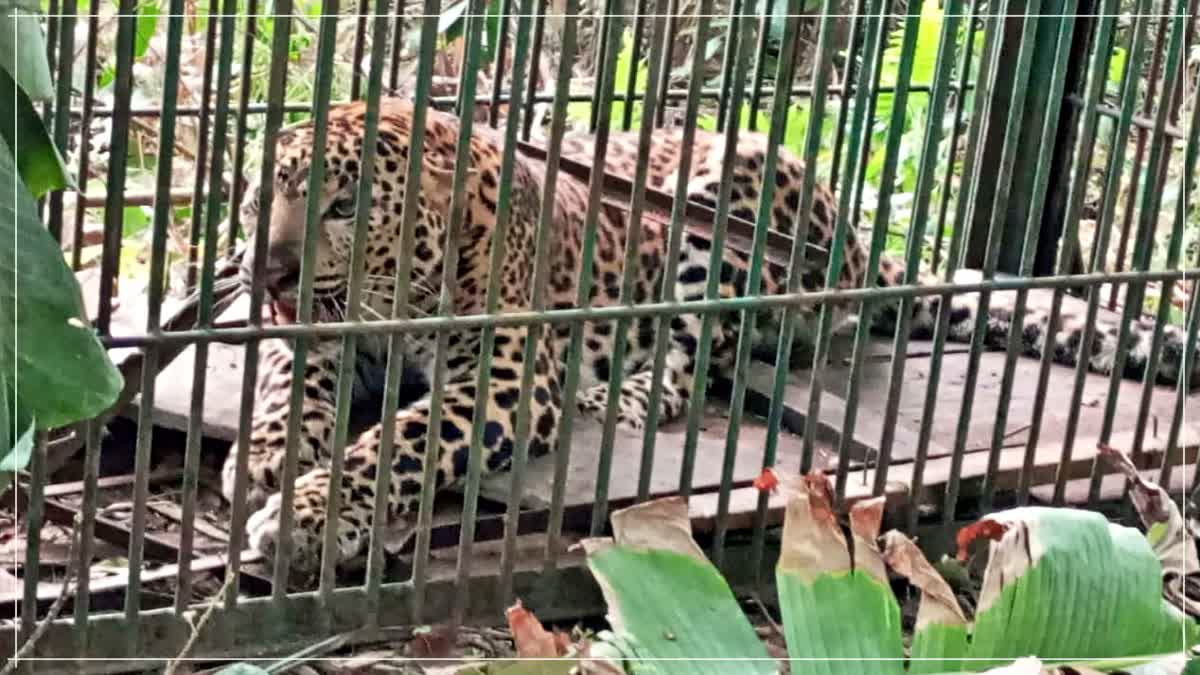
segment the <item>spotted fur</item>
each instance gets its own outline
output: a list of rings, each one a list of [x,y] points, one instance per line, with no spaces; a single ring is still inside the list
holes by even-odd
[[[458,330],[447,335],[447,373],[436,456],[426,453],[431,412],[429,397],[402,408],[392,420],[396,452],[390,467],[378,467],[382,423],[370,428],[347,446],[337,526],[337,559],[341,564],[363,555],[372,517],[378,471],[390,471],[389,518],[407,518],[418,507],[425,462],[435,462],[435,490],[444,488],[465,477],[473,416],[483,406],[483,466],[487,472],[506,469],[515,451],[517,406],[527,328],[497,327],[488,390],[475,390],[480,330]],[[365,263],[364,319],[392,315],[392,285],[399,256],[409,256],[412,266],[410,303],[414,312],[434,312],[441,288],[458,122],[451,114],[428,111],[412,250],[400,250],[400,228],[412,108],[409,102],[391,99],[382,103]],[[529,310],[545,166],[518,152],[511,180],[511,211],[502,266],[489,270],[489,254],[496,218],[503,143],[500,133],[478,124],[472,133],[463,229],[458,241],[453,302],[457,314],[483,313],[489,274],[500,274],[499,311]],[[326,508],[341,340],[312,343],[305,361],[299,444],[300,476],[294,486],[293,568],[311,571],[319,562]],[[316,320],[339,320],[344,314],[365,108],[356,102],[330,110],[321,224],[315,267]],[[279,547],[280,488],[293,368],[291,350],[275,339],[263,345],[249,454],[250,545],[270,555]],[[295,306],[313,130],[306,123],[279,134],[266,268],[267,287],[276,306]],[[549,237],[548,304],[555,308],[575,307],[587,205],[587,184],[559,172]],[[532,457],[549,453],[557,441],[569,325],[557,324],[537,338],[528,445]],[[622,426],[639,430],[647,417],[655,338],[654,319],[630,321],[617,418]],[[669,343],[659,414],[663,421],[680,416],[691,397],[701,318],[684,314],[669,320]],[[628,229],[624,210],[600,207],[589,301],[594,307],[619,303]],[[579,407],[594,414],[606,410],[616,322],[583,323]],[[731,214],[752,221],[762,192],[766,138],[742,133],[732,168]],[[633,274],[633,302],[660,297],[669,235],[658,220],[645,219]],[[724,161],[724,137],[699,131],[693,146],[688,188],[690,199],[710,206],[716,202]],[[1021,325],[1023,352],[1037,357],[1050,341],[1056,362],[1074,364],[1083,327],[1079,317],[1065,316],[1060,331],[1048,340],[1045,315],[1030,311]],[[781,148],[771,202],[772,227],[792,233],[805,169],[794,155]],[[850,230],[843,248],[845,262],[837,288],[860,288],[867,279],[884,286],[903,283],[903,264],[886,256],[869,276],[864,243]],[[702,299],[709,272],[710,246],[705,239],[688,234],[684,239],[672,291],[678,300]],[[647,163],[649,186],[673,191],[683,151],[680,131],[656,131]],[[358,344],[356,392],[378,386],[386,361],[386,339],[364,338]],[[807,239],[820,250],[830,250],[836,214],[831,192],[818,184]],[[711,365],[717,372],[732,367],[740,318],[732,312],[714,322]],[[745,255],[728,249],[718,272],[722,298],[746,294],[749,264]],[[610,138],[605,161],[609,172],[632,178],[637,160],[636,136],[617,133]],[[1012,315],[1006,294],[995,294],[989,312],[987,346],[1005,348]],[[405,334],[406,360],[432,378],[436,335]],[[974,327],[977,297],[955,297],[950,314],[950,339],[969,340]],[[1144,371],[1152,327],[1140,322],[1132,326],[1125,371],[1133,377]],[[1088,363],[1093,371],[1109,372],[1116,352],[1116,326],[1100,326]],[[1167,327],[1159,379],[1174,381],[1181,362],[1183,335]],[[937,298],[918,300],[911,321],[913,336],[929,335],[937,314]],[[754,329],[766,352],[773,352],[779,315],[763,311]],[[591,165],[595,151],[589,137],[568,136],[563,155]],[[809,267],[795,271],[807,291],[824,285],[824,261],[816,255]],[[762,294],[784,293],[787,280],[775,269],[764,270]],[[887,335],[893,330],[895,306],[875,313],[873,328]],[[224,479],[226,497],[233,497],[236,450],[226,463]],[[243,216],[249,222],[258,208],[256,191]],[[242,280],[249,285],[253,254],[247,254]],[[797,312],[805,323],[814,316],[811,308]]]

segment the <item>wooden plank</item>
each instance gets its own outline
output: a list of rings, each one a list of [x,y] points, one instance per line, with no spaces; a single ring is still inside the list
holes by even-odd
[[[751,487],[731,491],[729,529],[751,527],[759,491]],[[1057,444],[1047,444],[1036,451],[1031,484],[1040,485],[1053,481],[1062,459],[1062,446]],[[928,501],[941,493],[950,479],[952,459],[948,457],[932,460],[927,464],[924,476],[924,492],[917,497],[921,501]],[[996,486],[998,490],[1016,489],[1024,460],[1024,448],[1001,451]],[[913,464],[906,464],[890,468],[886,492],[889,502],[897,504],[913,500],[909,490],[912,484]],[[1095,438],[1075,443],[1071,461],[1065,467],[1069,478],[1083,478],[1090,475],[1097,454]],[[692,497],[689,506],[695,532],[706,531],[715,525],[718,494],[705,494]],[[975,453],[965,459],[961,473],[964,496],[972,494],[987,470],[987,454]],[[872,470],[852,472],[847,485],[846,506],[870,497],[876,471]],[[1147,468],[1160,466],[1166,449],[1165,439],[1152,439],[1147,441],[1139,460],[1140,466]],[[1200,447],[1200,428],[1186,428],[1179,439],[1182,450],[1194,459],[1196,450]],[[782,524],[785,502],[783,497],[774,494],[769,501],[767,520],[769,526]],[[1113,435],[1110,445],[1117,447],[1131,447],[1133,438],[1132,432]],[[1166,460],[1178,463],[1182,458],[1182,452]],[[1115,473],[1109,467],[1104,466],[1105,474]]]

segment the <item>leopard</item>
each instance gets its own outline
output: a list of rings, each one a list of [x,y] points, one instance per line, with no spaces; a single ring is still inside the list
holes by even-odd
[[[490,327],[468,322],[438,331],[404,331],[399,342],[405,363],[433,383],[442,349],[441,408],[428,392],[346,441],[337,512],[328,510],[343,339],[311,337],[300,368],[290,341],[279,337],[261,341],[249,444],[232,448],[223,468],[222,491],[232,501],[238,491],[238,457],[246,455],[247,542],[269,559],[280,553],[282,511],[291,509],[290,564],[293,572],[311,574],[321,566],[323,530],[332,517],[338,569],[364,559],[375,514],[377,475],[389,471],[385,511],[389,523],[413,523],[429,473],[435,493],[460,485],[468,473],[473,432],[478,432],[482,474],[508,470],[521,449],[534,459],[558,449],[573,323],[559,320],[538,331],[523,323],[498,321]],[[312,319],[317,323],[345,321],[351,277],[362,274],[359,320],[436,314],[442,307],[459,316],[531,311],[539,231],[544,238],[544,307],[552,311],[578,308],[590,205],[588,180],[561,170],[549,190],[545,159],[514,151],[506,172],[504,130],[477,123],[470,131],[456,199],[456,154],[462,123],[452,112],[426,110],[417,183],[407,184],[415,105],[409,100],[385,98],[379,102],[377,130],[361,269],[350,268],[368,108],[361,100],[329,108],[312,278]],[[806,174],[804,162],[784,146],[778,148],[772,177],[765,181],[769,140],[762,133],[740,132],[732,148],[723,134],[696,129],[688,146],[683,128],[655,129],[644,159],[645,186],[669,192],[682,183],[689,201],[714,209],[727,174],[729,217],[753,221],[765,203],[771,229],[786,235],[802,232],[815,251],[841,246],[843,263],[837,279],[828,280],[828,258],[817,255],[795,269],[765,264],[752,282],[750,253],[730,245],[714,253],[711,238],[693,232],[681,233],[674,277],[665,279],[672,235],[669,221],[643,217],[632,244],[629,211],[596,204],[587,306],[599,308],[666,300],[689,302],[705,299],[710,274],[717,274],[719,298],[858,288],[906,284],[904,261],[886,254],[869,270],[869,244],[851,226],[837,243],[838,208],[830,187],[814,181],[808,224],[796,226]],[[579,369],[575,405],[583,415],[607,416],[618,326],[627,325],[615,415],[621,429],[645,429],[658,371],[656,414],[662,423],[681,417],[693,399],[705,317],[693,310],[660,322],[653,316],[578,321]],[[247,289],[253,284],[258,250],[268,304],[282,323],[296,320],[315,127],[311,120],[282,128],[274,138],[275,156],[266,244],[248,239],[238,278]],[[1049,316],[1032,308],[1015,327],[1012,308],[997,299],[1013,292],[996,292],[988,308],[984,346],[1003,351],[1013,330],[1020,331],[1021,354],[1037,358],[1051,349],[1053,362],[1111,374],[1119,350],[1125,352],[1123,377],[1144,376],[1155,330],[1153,321],[1134,320],[1123,346],[1116,323],[1097,323],[1090,353],[1080,355],[1085,317],[1064,313],[1054,335],[1048,335]],[[770,354],[785,321],[796,321],[795,342],[811,341],[822,307],[816,304],[765,308],[744,324],[738,311],[718,313],[711,322],[710,372],[727,374],[735,366],[741,332]],[[354,364],[354,397],[379,385],[387,366],[390,336],[374,332],[358,337]],[[603,152],[603,170],[632,180],[639,170],[639,134],[612,131]],[[980,304],[978,292],[950,297],[947,339],[971,341]],[[1186,335],[1176,326],[1164,326],[1161,359],[1152,377],[1171,384],[1181,378]],[[930,293],[912,300],[909,335],[925,338],[934,332],[943,295]],[[281,501],[289,416],[299,415],[298,467],[290,504]],[[571,132],[561,138],[561,156],[589,166],[600,163],[593,135]],[[890,336],[898,323],[900,304],[881,301],[869,320],[870,331]],[[394,309],[396,276],[403,256],[410,270],[408,307]],[[410,247],[401,248],[406,191],[416,189]],[[242,221],[251,224],[265,205],[256,186],[242,206]],[[525,430],[517,428],[528,354],[533,357]],[[854,306],[827,300],[839,326],[855,324]],[[390,424],[394,450],[388,466],[379,465],[385,426]],[[490,376],[481,390],[478,372],[482,347],[490,346]],[[658,327],[668,334],[663,368],[654,367]],[[299,410],[290,409],[295,376],[304,378]],[[1200,359],[1192,359],[1192,381],[1200,381]],[[504,245],[497,267],[490,256],[495,245]],[[919,274],[914,285],[936,280]],[[506,217],[499,201],[507,191]]]

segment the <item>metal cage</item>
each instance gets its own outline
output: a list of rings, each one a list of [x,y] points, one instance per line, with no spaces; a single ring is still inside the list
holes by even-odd
[[[188,646],[194,658],[314,653],[422,622],[492,620],[518,595],[543,618],[580,616],[601,607],[596,589],[568,543],[604,531],[611,508],[674,492],[689,496],[697,535],[736,588],[760,587],[775,558],[771,528],[781,523],[781,505],[750,485],[759,469],[776,465],[832,472],[840,504],[887,494],[892,515],[910,531],[943,531],[965,515],[1035,500],[1096,506],[1111,492],[1095,444],[1120,445],[1172,490],[1195,489],[1194,456],[1200,433],[1185,365],[1177,387],[1124,379],[1119,360],[1108,377],[1054,364],[1053,348],[1023,359],[1019,331],[989,352],[985,309],[969,341],[951,350],[947,309],[929,339],[909,339],[908,322],[917,298],[975,294],[984,309],[995,294],[1015,290],[1014,324],[1043,296],[1051,328],[1069,302],[1087,316],[1086,346],[1098,315],[1118,316],[1122,339],[1143,313],[1147,288],[1159,292],[1152,363],[1161,357],[1162,325],[1183,319],[1187,360],[1195,353],[1200,318],[1196,244],[1187,244],[1200,136],[1195,60],[1196,0],[981,0],[727,3],[656,0],[581,8],[580,1],[463,0],[458,72],[441,74],[445,8],[439,0],[398,7],[386,0],[345,8],[326,0],[310,15],[293,0],[195,3],[172,0],[160,9],[161,101],[134,98],[143,3],[121,0],[114,14],[95,1],[53,0],[44,21],[59,87],[45,116],[62,151],[72,150],[81,189],[51,194],[41,207],[76,270],[90,268],[99,281],[88,290],[96,329],[119,360],[126,384],[119,405],[102,419],[44,435],[18,489],[25,547],[23,590],[7,600],[20,617],[9,625],[15,641],[32,634],[59,591],[39,575],[39,543],[48,521],[78,524],[71,616],[52,622],[26,665],[36,671],[110,672],[156,667]],[[248,231],[268,232],[270,200],[255,222],[238,222],[248,174],[271,184],[277,157],[272,140],[287,121],[314,121],[312,186],[320,185],[333,89],[367,106],[363,167],[373,166],[381,95],[399,93],[415,101],[413,133],[422,135],[427,107],[455,111],[463,124],[452,182],[451,214],[460,214],[472,128],[495,126],[505,141],[491,269],[500,270],[510,206],[506,186],[518,162],[535,156],[547,166],[546,196],[567,173],[590,189],[581,267],[591,267],[597,214],[607,200],[622,206],[634,234],[650,216],[669,222],[668,278],[673,277],[684,232],[705,232],[715,252],[737,247],[751,255],[747,296],[719,299],[715,274],[701,299],[631,297],[634,264],[627,264],[619,303],[591,308],[587,274],[581,275],[577,307],[549,308],[544,294],[548,212],[539,220],[531,302],[524,312],[497,312],[498,274],[491,275],[483,314],[453,315],[445,288],[437,311],[422,317],[407,312],[408,263],[397,261],[394,316],[312,322],[318,206],[309,199],[297,321],[292,326],[263,323],[264,281],[256,276],[241,320],[228,321],[230,260]],[[338,486],[350,425],[355,350],[363,339],[388,340],[382,419],[392,419],[400,405],[403,335],[438,335],[431,410],[441,410],[449,331],[482,328],[478,386],[486,389],[497,328],[527,326],[530,341],[559,325],[569,326],[560,443],[535,473],[528,455],[529,387],[522,387],[511,471],[489,479],[480,460],[483,426],[476,423],[459,513],[435,508],[432,470],[427,470],[410,566],[399,571],[385,547],[385,502],[377,500],[366,573],[346,581],[326,554],[315,590],[289,593],[287,551],[269,568],[246,560],[244,494],[232,500],[225,551],[196,550],[198,498],[214,398],[241,400],[234,417],[220,420],[244,449],[249,442],[260,341],[284,337],[301,358],[319,340],[342,341],[330,470]],[[914,280],[924,259],[938,280],[932,283],[836,289],[843,246],[829,247],[824,291],[806,293],[793,273],[784,294],[760,295],[759,279],[769,264],[795,270],[810,253],[803,237],[771,233],[767,215],[748,223],[730,215],[731,167],[720,177],[721,199],[711,206],[689,204],[684,183],[648,190],[644,168],[625,178],[604,171],[605,143],[614,129],[638,130],[643,160],[659,126],[680,125],[686,140],[707,123],[736,145],[739,133],[767,133],[766,176],[774,176],[778,147],[788,144],[810,169],[799,212],[811,210],[816,179],[829,185],[838,203],[835,243],[855,227],[869,240],[869,267],[894,248]],[[686,313],[703,317],[695,384],[685,420],[665,435],[654,411],[640,440],[619,435],[613,395],[603,422],[588,436],[575,405],[585,321],[617,324],[610,391],[619,391],[626,327],[646,319],[665,337],[671,318]],[[728,381],[709,382],[713,320],[732,313],[747,327],[759,311],[820,307],[814,346],[802,369],[762,367],[742,339]],[[117,416],[136,421],[130,518],[116,522],[100,507],[102,428]],[[165,367],[190,353],[190,391],[176,423],[184,455],[181,472],[163,480],[151,471]],[[114,308],[131,208],[147,209],[146,306],[141,325],[121,325]],[[872,338],[863,319],[852,336],[833,336],[831,302],[852,303],[862,316],[899,302],[897,329],[891,339]],[[179,492],[178,539],[158,537],[147,522],[151,492],[164,484]],[[209,572],[232,580],[204,629],[194,636],[196,577]],[[129,577],[117,585],[93,582],[87,571],[101,542],[125,550]],[[568,116],[596,137],[593,167],[561,157]],[[155,140],[152,186],[129,181],[132,131]],[[75,503],[47,476],[78,449],[84,459]],[[193,295],[168,309],[171,232],[186,232],[178,286]],[[234,392],[208,383],[214,353],[236,347]],[[282,491],[288,504],[297,467],[300,415],[291,415]],[[147,599],[144,586],[177,578],[171,603]],[[316,40],[312,67],[289,56],[297,39]],[[195,106],[180,101],[183,74],[202,78]],[[410,186],[422,172],[421,143],[413,141],[406,168]],[[203,39],[202,63],[181,63],[182,44]],[[719,71],[709,77],[702,38],[716,40]],[[93,142],[98,124],[109,156],[99,171]],[[668,341],[657,336],[652,367],[661,375]],[[489,91],[478,87],[487,49],[494,61]],[[687,29],[693,46],[682,67],[672,61]],[[413,216],[405,214],[400,249],[412,250]],[[572,86],[584,60],[593,73],[591,86]],[[311,99],[289,98],[296,80],[311,84]],[[102,214],[103,229],[88,245],[87,220]],[[194,139],[187,154],[176,151],[182,130]],[[534,505],[525,494],[536,482],[546,498]],[[1188,295],[1183,312],[1170,300],[1179,287]],[[417,190],[408,190],[404,212],[415,213]],[[351,268],[361,268],[363,241],[356,242]],[[966,266],[980,271],[973,282],[956,275]],[[1095,224],[1087,249],[1080,222]],[[793,337],[787,320],[778,355]],[[545,63],[554,38],[559,62]]]

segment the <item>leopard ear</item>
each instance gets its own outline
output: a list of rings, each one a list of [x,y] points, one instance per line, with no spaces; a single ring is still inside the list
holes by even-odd
[[[437,194],[444,195],[448,198],[453,192],[455,171],[453,167],[446,169],[439,167],[427,166],[422,171],[422,187],[427,193],[431,191]],[[479,170],[472,167],[467,169],[465,179],[464,192],[469,195],[477,189]]]

